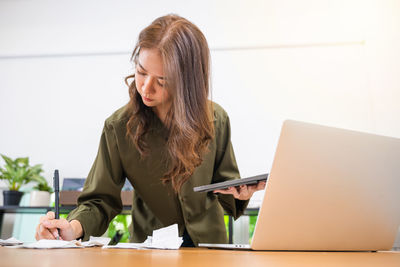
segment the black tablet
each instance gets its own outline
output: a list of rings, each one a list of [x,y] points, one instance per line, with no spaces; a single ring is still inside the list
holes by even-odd
[[[207,192],[212,191],[218,189],[226,189],[233,186],[239,186],[245,184],[247,185],[256,184],[260,181],[262,181],[267,180],[268,176],[268,174],[261,174],[263,175],[259,175],[251,177],[245,178],[226,181],[223,182],[206,185],[195,187],[192,189],[196,192]]]

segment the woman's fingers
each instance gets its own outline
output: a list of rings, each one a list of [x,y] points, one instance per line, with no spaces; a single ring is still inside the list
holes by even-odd
[[[250,191],[249,192],[249,187],[246,185],[241,185],[239,191],[241,196],[245,196],[249,195]]]
[[[44,239],[55,239],[55,236],[49,231],[51,230],[45,227],[41,224],[39,224],[37,228],[37,231],[35,237],[37,240]]]
[[[63,219],[55,219],[54,220],[55,216],[54,212],[50,211],[46,215],[41,217],[40,222],[36,229],[36,232],[35,237],[37,240],[42,239],[55,239],[60,238],[58,229],[68,229],[70,226],[67,220]]]
[[[264,189],[266,185],[266,181],[263,181],[259,182],[255,185],[242,185],[239,187],[230,187],[227,189],[223,189],[215,190],[212,192],[216,193],[227,194],[232,194],[234,198],[242,200],[247,200],[251,198],[254,193],[255,192]]]
[[[70,226],[69,222],[65,219],[59,219],[55,220],[44,220],[41,224],[47,228],[52,229],[66,229],[70,227]]]
[[[54,236],[50,231],[48,228],[43,226],[43,222],[50,220],[54,220],[55,216],[54,212],[50,211],[44,216],[40,217],[39,223],[36,229],[36,231],[35,236],[36,240],[45,239],[54,239],[58,236]]]
[[[41,223],[46,220],[50,220],[55,219],[55,213],[51,211],[50,211],[44,216],[40,217],[40,221],[39,219],[40,223]]]
[[[238,193],[235,187],[230,187],[226,189],[220,189],[212,191],[215,193],[228,194],[236,195],[234,194],[238,195]]]
[[[247,188],[248,192],[252,195],[254,192],[265,189],[266,183],[265,181],[261,181],[259,182],[255,185],[248,185]]]
[[[48,211],[46,215],[48,219],[55,219],[55,213],[52,211],[49,211],[49,213]]]
[[[266,183],[266,181],[262,181],[258,182],[258,183],[256,187],[256,191],[265,189]]]
[[[226,189],[223,189],[215,190],[212,192],[217,193],[225,194],[229,194],[233,195],[234,198],[241,199],[241,194],[239,190],[235,187],[230,187]]]

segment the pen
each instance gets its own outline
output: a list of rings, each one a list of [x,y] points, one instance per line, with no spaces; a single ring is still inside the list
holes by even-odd
[[[56,169],[54,173],[53,183],[55,195],[55,219],[59,219],[59,171]],[[59,229],[57,229],[58,236],[56,238],[57,240],[61,239],[59,237]]]

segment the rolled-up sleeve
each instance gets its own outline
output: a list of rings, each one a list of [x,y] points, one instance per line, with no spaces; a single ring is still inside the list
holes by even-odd
[[[122,211],[122,203],[120,195],[125,179],[118,147],[115,131],[111,123],[106,122],[102,132],[99,148],[97,155],[93,165],[86,180],[83,190],[78,199],[78,207],[69,213],[68,217],[68,221],[74,220],[78,220],[81,224],[84,232],[83,239],[88,240],[90,236],[98,236],[103,234],[106,230],[111,220]]]

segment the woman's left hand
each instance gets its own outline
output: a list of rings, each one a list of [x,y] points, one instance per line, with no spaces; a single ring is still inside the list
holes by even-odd
[[[215,190],[212,192],[216,193],[227,194],[232,194],[234,198],[241,200],[249,200],[252,196],[254,192],[265,189],[266,181],[261,181],[254,185],[242,185],[239,187],[230,187],[227,189],[223,189]]]

